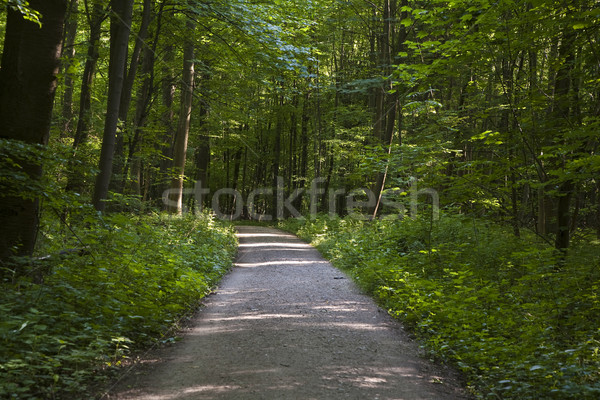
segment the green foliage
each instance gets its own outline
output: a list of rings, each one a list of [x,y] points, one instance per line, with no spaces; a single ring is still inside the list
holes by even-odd
[[[42,145],[34,145],[16,140],[0,139],[0,191],[3,196],[17,196],[26,199],[30,199],[38,197],[43,186],[39,180],[27,173],[23,167],[23,163],[33,165],[40,164],[47,160],[46,153]]]
[[[139,216],[120,214],[101,217],[85,207],[71,217],[78,222],[69,240],[59,240],[65,227],[46,220],[42,251],[50,256],[21,261],[34,264],[43,269],[44,283],[35,285],[28,277],[4,275],[0,305],[0,398],[79,398],[89,385],[123,363],[132,350],[159,341],[171,341],[169,331],[185,313],[197,306],[198,302],[230,267],[236,244],[232,229],[216,224],[209,216],[186,218],[163,215]],[[65,251],[66,246],[77,247],[73,250]]]
[[[42,16],[39,12],[31,8],[28,1],[24,0],[2,0],[0,3],[1,6],[3,4],[18,12],[20,12],[24,19],[33,22],[37,24],[41,27],[41,20]]]
[[[71,204],[76,200],[68,193],[64,192],[63,187],[65,178],[63,172],[64,166],[71,162],[74,162],[71,147],[58,143],[54,143],[50,146],[45,146],[38,144],[31,144],[18,140],[0,139],[0,196],[15,196],[26,200],[37,199],[42,200],[46,206],[58,208]],[[41,177],[33,176],[39,171],[32,171],[32,166],[44,166],[44,172]],[[78,172],[82,174],[88,172],[78,163]]]
[[[444,215],[438,222],[423,220],[361,222],[350,220],[320,218],[291,226],[302,237],[313,242],[337,266],[349,272],[361,287],[423,339],[432,356],[451,361],[464,372],[470,385],[479,398],[534,399],[544,398],[569,399],[596,399],[600,391],[600,302],[598,295],[600,276],[600,244],[586,238],[575,243],[566,260],[561,260],[555,250],[531,237],[517,238],[501,226],[469,217]]]

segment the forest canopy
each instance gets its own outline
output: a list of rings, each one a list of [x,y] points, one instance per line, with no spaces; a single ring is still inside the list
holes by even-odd
[[[512,225],[516,236],[523,229],[532,230],[561,249],[568,249],[571,236],[579,228],[600,230],[597,141],[598,106],[598,8],[593,1],[560,2],[510,1],[304,1],[280,2],[160,1],[156,0],[113,2],[71,0],[50,2],[5,0],[8,12],[3,14],[3,83],[23,79],[21,86],[3,84],[2,138],[35,145],[66,161],[50,172],[54,192],[44,194],[67,203],[70,195],[101,210],[123,196],[146,208],[167,208],[176,213],[218,205],[217,214],[242,218],[308,215],[312,211],[348,214],[348,200],[362,205],[363,214],[372,218],[384,211],[386,202],[408,213],[407,192],[413,182],[437,192],[441,209],[487,216]],[[33,91],[34,80],[23,76],[27,71],[9,71],[21,55],[9,50],[12,31],[54,29],[56,39],[43,56],[54,70],[53,104],[44,104],[49,120],[36,124],[43,132],[31,135],[10,127],[41,113],[22,103],[19,110],[9,106],[19,91]],[[3,166],[6,189],[15,184],[16,197],[3,196],[6,207],[18,197],[40,198],[39,186],[25,191],[18,178],[22,172],[34,179],[42,172],[27,172],[8,156]],[[3,245],[22,247],[18,252],[32,253],[31,238]],[[41,29],[35,21],[43,4],[55,3],[41,21]],[[290,200],[283,213],[277,213],[277,196]],[[209,196],[190,195],[196,186],[209,191]],[[16,28],[11,19],[31,20]],[[272,188],[271,192],[252,193],[259,188]],[[308,190],[317,179],[319,192]]]

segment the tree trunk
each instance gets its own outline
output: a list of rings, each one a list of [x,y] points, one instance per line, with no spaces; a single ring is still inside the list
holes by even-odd
[[[64,23],[67,7],[67,0],[29,0],[30,7],[43,15],[43,24],[41,28],[36,24],[25,20],[20,13],[9,8],[6,25],[6,31],[0,71],[0,138],[21,141],[28,144],[47,144],[48,140],[62,44]],[[5,193],[0,196],[0,260],[5,260],[13,255],[31,255],[34,249],[38,225],[39,204],[37,199],[30,199]],[[42,164],[29,160],[19,160],[21,171],[26,173],[34,181],[42,176]]]
[[[302,110],[300,134],[300,149],[299,172],[299,182],[297,186],[299,193],[294,202],[294,208],[301,212],[303,197],[303,189],[305,189],[307,185],[308,173],[308,152],[309,140],[310,104],[310,97],[311,93],[308,89],[304,95]]]
[[[274,109],[276,113],[276,123],[275,130],[274,147],[273,151],[274,157],[272,169],[272,186],[273,190],[277,190],[280,171],[281,153],[281,144],[283,129],[283,110],[284,98],[282,94],[274,103]],[[272,212],[273,218],[277,219],[284,216],[279,216],[277,212],[278,208],[278,196],[274,195],[272,203]]]
[[[206,119],[208,118],[208,107],[205,102],[201,102],[197,113],[198,117],[198,122],[200,133],[196,147],[196,151],[194,154],[194,164],[196,168],[195,180],[200,183],[201,187],[205,189],[209,188],[210,148],[210,137],[206,123]],[[200,90],[201,96],[207,94],[209,90],[208,86],[210,82],[211,75],[205,72],[202,76]],[[196,207],[203,208],[205,204],[208,204],[209,197],[197,197],[198,202],[199,200],[203,204],[196,204]],[[203,62],[206,67],[208,64],[208,60]],[[200,196],[199,192],[196,196]]]
[[[172,213],[181,214],[183,210],[182,205],[184,176],[187,148],[193,100],[194,78],[194,63],[195,51],[194,44],[191,40],[187,40],[184,46],[183,74],[182,78],[181,103],[179,118],[174,147],[174,156],[173,167],[176,174],[171,181],[171,192],[169,197],[170,203],[167,209]],[[190,31],[194,30],[194,23],[188,20],[187,27]]]
[[[125,135],[129,127],[127,123],[129,110],[132,97],[133,87],[137,74],[138,68],[140,64],[142,51],[147,37],[152,15],[153,5],[153,0],[143,0],[143,9],[141,25],[137,35],[127,74],[124,81],[119,108],[119,120],[124,128],[117,132],[115,148],[114,163],[114,174],[116,175],[112,181],[114,190],[123,190],[124,186],[119,183],[125,182],[127,171],[122,170],[128,167],[124,161],[125,155],[124,145],[125,143]],[[133,130],[135,133],[135,126]]]
[[[596,213],[595,217],[596,233],[598,239],[600,239],[600,180],[596,180]]]
[[[73,129],[72,123],[74,115],[73,110],[73,91],[74,87],[73,76],[71,69],[75,55],[75,42],[78,25],[78,0],[70,0],[68,17],[65,27],[65,34],[62,57],[63,63],[62,67],[64,76],[62,105],[61,136],[66,136],[70,137]]]
[[[141,181],[142,177],[141,172],[141,161],[139,157],[134,156],[129,160],[130,168],[130,172],[129,189],[130,193],[136,195],[141,196]]]
[[[559,50],[559,58],[562,62],[557,71],[554,91],[555,95],[554,107],[553,111],[557,126],[567,126],[571,117],[571,109],[572,103],[570,94],[572,82],[572,76],[573,65],[575,60],[573,44],[573,34],[569,31],[562,40]],[[572,194],[575,187],[573,181],[568,179],[559,185],[558,190],[557,222],[555,248],[565,253],[570,245],[570,231],[571,221],[570,206]],[[559,164],[564,168],[566,155],[562,155]]]
[[[170,67],[171,63],[174,59],[173,46],[169,44],[164,49],[163,64],[163,79],[161,84],[162,88],[162,105],[165,111],[162,113],[161,120],[162,128],[164,131],[161,142],[161,149],[162,156],[159,163],[158,177],[153,185],[152,198],[160,198],[165,190],[169,188],[170,180],[168,170],[172,163],[174,141],[176,129],[174,125],[174,112],[173,105],[175,98],[175,90],[176,90],[174,73]]]
[[[295,94],[292,101],[290,116],[290,128],[288,152],[288,163],[286,177],[286,185],[289,192],[294,191],[296,184],[294,177],[296,173],[296,169],[297,165],[296,160],[296,146],[298,133],[297,112],[299,102],[299,98],[298,94]]]
[[[389,158],[391,154],[391,148],[393,141],[394,130],[397,118],[399,97],[397,92],[390,93],[394,88],[394,83],[391,79],[383,84],[378,93],[376,121],[374,125],[374,135],[376,143],[383,145],[387,150],[385,171],[378,171],[373,188],[373,192],[377,203],[370,210],[373,219],[377,217],[380,207],[381,198],[384,190],[387,178]],[[398,30],[398,38],[396,34],[397,29],[396,24],[397,0],[383,0],[383,30],[380,36],[380,61],[384,76],[389,76],[392,72],[392,65],[394,62],[394,55],[399,53],[402,46],[406,38],[406,29],[402,25]]]
[[[209,188],[209,176],[210,154],[210,143],[209,136],[202,134],[199,138],[199,142],[197,146],[194,159],[194,163],[196,168],[195,180],[201,184],[202,188]],[[200,205],[197,205],[197,207],[203,206],[204,204]],[[202,201],[206,200],[204,197]]]
[[[98,48],[101,35],[101,26],[104,19],[105,15],[101,2],[96,0],[93,5],[92,13],[88,18],[90,22],[89,27],[89,41],[87,45],[87,54],[80,91],[79,110],[77,125],[72,146],[75,154],[78,147],[87,141],[91,118],[91,94],[97,63],[99,56]],[[80,192],[83,190],[84,182],[83,176],[77,169],[78,164],[75,162],[69,162],[67,169],[68,180],[66,186],[66,191]]]
[[[89,40],[88,45],[86,61],[83,74],[80,92],[79,110],[78,121],[74,139],[73,148],[75,149],[81,144],[85,142],[87,138],[91,115],[91,91],[93,84],[97,62],[99,57],[98,48],[101,35],[101,26],[105,16],[104,10],[100,1],[96,0],[93,5],[92,15],[89,16],[90,22]]]
[[[148,111],[150,106],[152,94],[152,88],[154,79],[155,49],[151,48],[145,48],[142,64],[142,72],[144,79],[142,84],[137,93],[135,117],[133,123],[133,129],[134,133],[133,137],[129,142],[129,147],[127,157],[122,174],[122,178],[120,186],[121,191],[125,190],[130,168],[132,172],[132,180],[139,180],[140,174],[133,174],[133,163],[140,162],[139,157],[135,157],[140,142],[142,138],[143,130],[146,125],[148,116]],[[140,187],[139,182],[137,185],[132,181],[132,188]],[[133,191],[134,195],[140,193]]]
[[[99,166],[99,173],[96,179],[93,201],[93,205],[97,211],[104,211],[112,173],[116,134],[118,122],[120,100],[123,86],[125,65],[127,60],[127,52],[132,16],[133,0],[112,0],[111,5],[114,14],[111,20],[111,36],[109,70],[109,84],[107,100],[107,108]]]

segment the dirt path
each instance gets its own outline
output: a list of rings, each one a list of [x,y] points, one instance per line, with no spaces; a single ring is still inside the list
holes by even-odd
[[[159,350],[144,367],[134,370],[108,398],[156,400],[211,399],[456,399],[466,398],[450,373],[419,358],[416,344],[410,340],[399,325],[376,307],[369,298],[360,294],[350,280],[321,257],[317,251],[294,236],[268,227],[239,227],[240,248],[235,269],[224,278],[217,293],[209,297],[193,323],[179,343]]]

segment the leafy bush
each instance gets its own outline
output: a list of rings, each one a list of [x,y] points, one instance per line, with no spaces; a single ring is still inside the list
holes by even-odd
[[[436,222],[417,220],[364,222],[321,218],[309,221],[295,228],[300,236],[313,242],[334,264],[350,273],[361,287],[423,339],[432,355],[453,362],[464,372],[473,391],[481,398],[532,399],[546,398],[567,399],[596,399],[600,393],[600,244],[587,239],[576,242],[565,261],[552,248],[530,236],[517,238],[501,226],[459,215],[455,216],[446,215]]]
[[[235,237],[231,228],[219,225],[208,216],[197,218],[175,217],[166,215],[138,216],[119,214],[101,217],[94,213],[80,210],[73,220],[79,220],[69,241],[51,240],[59,236],[55,229],[66,229],[51,221],[46,221],[42,251],[52,255],[33,260],[45,269],[44,283],[35,283],[29,277],[5,275],[0,302],[0,398],[78,398],[94,380],[106,375],[97,373],[121,364],[131,350],[165,339],[166,330],[175,325],[180,317],[196,305],[230,266],[236,247]],[[65,246],[79,247],[74,251],[58,252]]]

